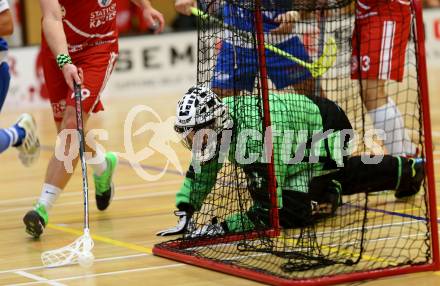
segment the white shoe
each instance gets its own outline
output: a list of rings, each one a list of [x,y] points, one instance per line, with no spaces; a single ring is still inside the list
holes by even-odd
[[[34,119],[31,114],[23,113],[19,118],[16,124],[20,127],[24,129],[26,134],[23,140],[21,145],[17,146],[19,153],[19,158],[24,166],[29,166],[33,164],[38,158],[40,153],[40,144],[39,139],[36,132],[37,127]]]

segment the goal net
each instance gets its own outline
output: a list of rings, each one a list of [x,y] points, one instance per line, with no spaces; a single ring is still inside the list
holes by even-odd
[[[198,56],[197,83],[210,88],[219,95],[227,106],[234,125],[229,134],[225,133],[217,140],[230,148],[219,148],[219,153],[207,163],[193,161],[190,170],[192,181],[190,203],[194,212],[186,233],[178,238],[157,244],[153,251],[157,255],[275,285],[331,284],[412,272],[438,269],[439,263],[432,153],[421,13],[419,1],[394,1],[411,3],[400,11],[390,7],[384,13],[386,21],[380,26],[367,19],[373,8],[347,0],[312,1],[298,0],[238,0],[214,1],[202,0],[193,11],[198,21]],[[426,176],[418,193],[408,198],[396,199],[393,188],[379,192],[370,192],[366,189],[340,198],[324,193],[317,197],[311,195],[311,179],[343,168],[335,153],[329,160],[328,140],[319,141],[314,150],[311,140],[317,131],[323,131],[330,125],[340,131],[347,128],[345,117],[324,103],[327,99],[336,102],[345,113],[351,126],[350,141],[349,156],[373,157],[382,154],[404,155],[423,158]],[[379,178],[365,176],[359,186]],[[393,110],[380,113],[383,105]],[[321,200],[334,202],[329,205],[320,205]],[[309,194],[313,197],[309,206]]]

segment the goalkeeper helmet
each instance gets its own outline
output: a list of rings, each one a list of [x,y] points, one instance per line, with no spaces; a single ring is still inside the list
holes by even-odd
[[[183,136],[183,145],[192,151],[192,140],[196,132],[203,129],[209,129],[215,132],[218,138],[224,129],[228,129],[232,128],[233,123],[228,111],[227,107],[215,93],[208,88],[203,86],[192,86],[178,103],[176,113],[176,119],[174,127],[175,131]],[[207,157],[209,153],[217,150],[218,144],[220,142],[214,142],[220,140],[208,140],[213,142],[204,143],[200,151],[207,154],[199,158]]]

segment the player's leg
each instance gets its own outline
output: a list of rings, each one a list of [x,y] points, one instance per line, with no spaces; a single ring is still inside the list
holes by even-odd
[[[0,129],[0,153],[4,152],[7,149],[12,146],[17,148],[19,152],[19,158],[23,164],[23,165],[28,166],[35,162],[39,155],[40,149],[40,145],[38,137],[36,133],[36,124],[34,118],[29,114],[24,113],[20,116],[15,125],[6,129]],[[8,92],[10,80],[9,66],[6,61],[0,64],[0,112],[2,108]]]
[[[23,219],[26,226],[26,231],[31,235],[35,237],[39,237],[48,221],[48,215],[62,191],[69,181],[78,162],[78,156],[71,161],[73,170],[66,170],[66,166],[64,162],[59,160],[54,153],[50,160],[46,171],[46,175],[40,196],[37,203],[32,210],[27,213]],[[65,112],[62,122],[58,124],[60,132],[69,131],[76,130],[76,112],[74,106],[67,106]],[[96,170],[115,170],[107,166],[113,163],[103,154],[97,154],[102,151],[92,149],[86,145],[86,152],[89,152],[91,158],[104,158],[106,159],[96,164],[90,165],[94,171],[96,176]],[[62,148],[56,152],[67,154],[72,153],[71,146],[73,140],[70,136],[56,148]],[[105,206],[104,210],[109,204],[113,190],[110,190],[108,196],[104,193],[105,198],[101,197],[102,199],[97,202],[98,206]],[[85,133],[87,131],[87,122],[90,115],[84,114],[83,120]],[[112,188],[109,184],[107,188]]]
[[[411,141],[408,130],[406,129],[402,115],[395,103],[391,98],[386,95],[385,90],[385,80],[363,80],[363,84],[364,102],[370,116],[373,121],[374,127],[376,129],[384,130],[386,135],[384,142],[384,144],[390,154],[394,155],[405,154],[414,155],[416,152],[416,147]]]
[[[37,203],[32,211],[28,212],[24,218],[25,222],[28,227],[27,229],[30,234],[36,237],[40,235],[48,221],[48,214],[54,205],[59,196],[69,181],[78,162],[78,156],[71,161],[73,170],[66,170],[66,166],[64,162],[59,160],[55,154],[53,154],[48,165],[44,182],[40,196]],[[61,132],[68,130],[76,134],[76,110],[71,106],[66,107],[65,115],[62,122],[57,123],[57,129]],[[70,136],[57,147],[62,149],[56,151],[59,153],[68,154],[73,151],[71,147],[72,138]],[[104,155],[92,149],[86,144],[86,152],[92,155],[88,158],[104,157]],[[102,163],[91,165],[102,169],[106,169],[107,163],[105,159]],[[84,114],[83,121],[85,127],[90,115]],[[85,133],[88,130],[84,127]],[[41,224],[37,223],[42,220]]]
[[[309,191],[310,198],[314,204],[312,207],[313,218],[324,218],[335,213],[337,209],[342,203],[342,199],[343,195],[351,195],[361,193],[370,193],[389,190],[395,190],[395,198],[403,198],[412,196],[419,192],[425,175],[423,158],[413,158],[409,159],[397,156],[385,155],[382,161],[377,164],[364,164],[361,160],[360,156],[351,157],[346,163],[344,168],[325,175],[314,177],[310,180]]]
[[[33,210],[29,211],[25,216],[23,220],[26,226],[26,231],[34,237],[39,237],[48,221],[48,213],[71,177],[73,170],[66,170],[64,162],[60,161],[54,153],[47,167],[45,182],[42,188],[41,194],[39,199]],[[91,53],[92,56],[83,62],[78,61],[78,65],[84,70],[84,79],[82,91],[83,119],[85,132],[87,132],[87,121],[91,112],[97,112],[102,110],[102,104],[100,103],[99,96],[111,72],[116,57],[112,54],[104,56],[100,54]],[[62,76],[54,63],[50,62],[46,62],[44,66],[48,85],[51,102],[58,133],[60,134],[65,131],[69,133],[77,129],[76,115],[74,97],[72,91],[69,91]],[[96,200],[98,209],[103,210],[107,208],[113,196],[114,190],[112,178],[117,162],[116,156],[110,152],[104,155],[99,149],[91,150],[86,144],[86,151],[91,153],[92,157],[97,158],[104,158],[101,160],[94,160],[95,163],[90,165],[94,172],[96,195]],[[57,145],[57,148],[61,148],[58,154],[69,154],[72,137],[68,136]],[[75,157],[72,161],[72,166],[75,167],[79,159]]]
[[[79,56],[77,60],[78,64],[83,70],[85,75],[83,81],[82,96],[83,110],[86,112],[98,112],[104,109],[100,100],[101,94],[107,83],[115,65],[117,57],[117,52],[102,52],[100,46],[89,50],[86,54]],[[94,150],[93,158],[97,158],[97,160],[93,160],[94,163],[89,162],[88,165],[92,168],[95,188],[95,197],[98,210],[105,210],[109,205],[113,197],[115,189],[113,182],[113,176],[118,162],[116,154],[112,152],[103,153],[100,149]],[[74,97],[70,97],[67,102],[68,105],[75,106]],[[105,48],[103,50],[109,50]]]
[[[24,139],[25,135],[25,131],[14,124],[12,127],[8,128],[0,129],[0,154],[2,153],[11,147],[20,142]]]
[[[56,148],[61,148],[57,151],[55,151],[50,160],[47,168],[44,182],[40,196],[36,204],[33,209],[27,212],[23,219],[23,221],[26,226],[26,232],[36,238],[40,236],[48,222],[48,215],[53,206],[70,179],[73,173],[73,170],[67,170],[64,161],[59,160],[55,154],[68,154],[73,151],[70,148],[73,139],[70,135],[65,141],[60,144],[57,144]],[[76,112],[73,106],[67,106],[62,121],[56,125],[61,134],[64,131],[76,130]],[[78,156],[71,161],[74,170],[78,161]],[[86,126],[88,115],[84,115],[83,121],[85,126]],[[75,134],[77,133],[71,132],[69,132]]]
[[[11,147],[17,147],[23,144],[27,134],[28,133],[32,133],[31,136],[36,137],[34,141],[38,141],[38,139],[35,135],[35,128],[36,130],[35,122],[30,114],[22,114],[19,119],[18,122],[9,128],[0,129],[0,153],[2,153]],[[25,124],[26,128],[29,126],[30,131],[26,132],[25,128],[21,127]]]
[[[395,196],[399,198],[411,196],[415,194],[420,190],[421,184],[424,178],[424,161],[420,158],[412,158],[410,159],[398,156],[385,155],[380,163],[374,164],[366,164],[362,162],[361,156],[354,156],[348,159],[343,168],[336,172],[322,176],[313,178],[311,184],[319,194],[319,186],[334,181],[341,185],[343,195],[349,195],[359,193],[366,193],[389,190],[396,190]]]
[[[43,70],[47,86],[53,114],[57,129],[58,135],[62,129],[62,122],[66,109],[66,97],[68,92],[68,88],[63,76],[58,68],[50,50],[42,48]],[[44,183],[42,189],[40,198],[31,210],[26,213],[23,219],[27,233],[36,238],[40,236],[48,222],[48,212],[61,192],[60,186]],[[53,153],[48,165],[47,171],[53,169],[54,160],[56,160],[55,153]],[[48,174],[47,173],[45,181],[47,181]],[[50,175],[56,177],[55,173]]]
[[[410,16],[403,15],[395,19],[388,17],[392,20],[384,20],[378,17],[372,17],[360,20],[356,20],[352,43],[353,48],[352,75],[352,79],[362,79],[361,83],[362,87],[362,99],[371,117],[375,128],[384,130],[387,135],[384,144],[390,154],[396,155],[403,154],[408,154],[412,155],[416,153],[415,146],[411,142],[408,130],[405,127],[403,117],[395,103],[386,93],[386,85],[389,80],[393,80],[398,82],[402,81],[404,69],[406,47],[409,35],[410,20]]]

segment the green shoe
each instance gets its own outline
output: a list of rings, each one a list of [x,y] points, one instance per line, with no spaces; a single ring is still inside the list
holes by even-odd
[[[37,203],[34,207],[34,209],[27,212],[23,219],[23,221],[26,227],[26,232],[30,235],[35,238],[39,238],[48,222],[48,214],[46,210],[44,205],[42,204]]]
[[[107,163],[107,168],[103,174],[99,176],[93,174],[95,186],[95,196],[97,208],[102,211],[106,209],[109,205],[113,197],[114,193],[114,185],[112,181],[112,177],[116,168],[118,161],[116,154],[112,152],[107,152],[105,156]]]

